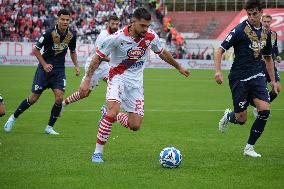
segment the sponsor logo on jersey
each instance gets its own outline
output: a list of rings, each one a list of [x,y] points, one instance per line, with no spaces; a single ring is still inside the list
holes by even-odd
[[[145,53],[145,49],[141,47],[135,47],[135,48],[128,50],[127,55],[129,59],[132,59],[137,60],[141,58]]]

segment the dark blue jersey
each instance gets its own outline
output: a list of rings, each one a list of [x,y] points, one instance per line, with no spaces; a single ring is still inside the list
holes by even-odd
[[[271,39],[272,49],[272,53],[273,61],[278,55],[279,57],[279,52],[277,44],[277,33],[275,31],[271,31]]]
[[[275,75],[275,79],[276,81],[280,81],[280,79],[275,63],[275,59],[278,55],[279,57],[279,53],[277,45],[277,33],[275,31],[271,31],[271,39],[272,51],[272,55],[274,67]],[[266,75],[268,83],[269,82],[271,81],[267,71],[265,62],[262,60],[263,69]]]
[[[76,37],[77,39],[75,32],[72,31],[68,29],[63,33],[60,33],[56,24],[56,26],[45,31],[39,39],[36,45],[36,46],[40,51],[43,47],[43,51],[42,55],[44,59],[48,64],[52,64],[54,69],[59,68],[64,69],[65,65],[65,56],[67,52],[68,47],[69,48],[71,52],[75,52],[76,46]],[[40,63],[39,65],[40,69],[42,67]]]
[[[238,79],[243,80],[255,77],[262,74],[263,70],[262,61],[261,63],[262,56],[271,56],[272,51],[271,40],[271,33],[266,30],[262,29],[262,27],[258,28],[253,27],[247,20],[245,20],[233,29],[222,43],[221,46],[224,50],[228,50],[231,47],[233,47],[235,56],[234,59],[233,64],[230,71],[229,79]]]

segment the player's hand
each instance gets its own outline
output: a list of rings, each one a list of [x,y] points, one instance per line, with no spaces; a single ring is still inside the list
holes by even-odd
[[[78,76],[80,75],[80,67],[79,66],[75,66],[75,75]]]
[[[281,90],[281,85],[279,81],[277,81],[276,83],[275,81],[276,89],[278,93],[279,94]],[[273,91],[273,87],[272,82],[270,84]]]
[[[223,75],[221,71],[216,71],[215,76],[215,80],[218,84],[222,84],[224,80],[223,77]]]
[[[279,87],[277,82],[271,82],[272,91],[274,91],[277,95],[278,93],[278,91]]]
[[[42,66],[44,67],[43,68],[45,72],[51,72],[53,68],[52,64],[46,64]]]
[[[279,63],[281,63],[281,59],[282,60],[280,56],[277,56],[276,58],[276,62]]]
[[[183,75],[187,77],[190,76],[190,71],[189,70],[184,68],[184,67],[181,66],[179,70],[179,72]]]
[[[89,91],[90,84],[90,80],[86,78],[85,78],[81,84],[80,87],[79,92],[81,96],[87,96],[87,95]]]

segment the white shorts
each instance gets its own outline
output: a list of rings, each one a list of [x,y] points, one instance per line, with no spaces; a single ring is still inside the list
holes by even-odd
[[[109,66],[108,62],[102,62],[100,65],[95,71],[92,77],[89,90],[94,90],[99,84],[99,80],[106,78],[108,78],[110,66]],[[91,58],[88,58],[85,64],[85,73],[84,77],[83,77],[81,82],[85,79],[86,75],[86,73],[91,62]]]
[[[126,85],[123,81],[112,79],[108,84],[106,96],[106,100],[109,101],[115,101],[120,103],[122,108],[127,112],[135,113],[141,116],[142,118],[144,115],[144,88],[142,87],[138,88],[134,88]]]

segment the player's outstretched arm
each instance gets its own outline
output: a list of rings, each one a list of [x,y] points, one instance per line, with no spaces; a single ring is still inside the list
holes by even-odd
[[[166,49],[164,49],[162,53],[159,56],[160,58],[166,62],[174,67],[183,75],[187,77],[190,75],[190,71],[186,69],[178,63]]]
[[[84,81],[81,83],[79,91],[81,96],[86,96],[89,91],[90,82],[94,72],[99,66],[102,61],[102,58],[96,54],[93,57],[91,62],[89,66],[87,72],[86,70],[86,75]]]
[[[272,89],[277,95],[278,93],[276,80],[275,82],[275,73],[273,61],[271,56],[263,56],[264,62],[265,60],[266,68],[270,77]]]
[[[80,68],[78,64],[77,55],[77,53],[75,52],[70,52],[70,55],[73,63],[75,67],[75,75],[78,76],[80,75]]]
[[[215,73],[215,80],[218,84],[222,84],[224,80],[223,77],[223,75],[221,71],[221,63],[222,55],[224,52],[224,50],[220,47],[216,52],[214,57]]]
[[[51,64],[47,64],[43,58],[39,49],[35,47],[34,46],[33,51],[34,55],[36,56],[40,64],[42,65],[45,72],[49,72],[52,71],[53,67]]]

